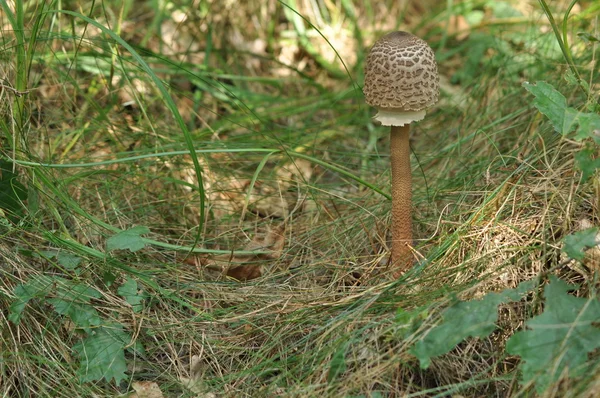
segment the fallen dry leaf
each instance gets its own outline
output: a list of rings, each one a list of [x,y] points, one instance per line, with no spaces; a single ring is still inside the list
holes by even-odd
[[[142,381],[138,382],[133,382],[132,387],[135,392],[129,395],[129,398],[163,398],[163,395],[157,383],[148,381]]]
[[[275,188],[260,183],[256,183],[252,192],[248,196],[249,209],[253,212],[264,218],[273,217],[284,219],[289,215],[289,204],[282,194],[283,189],[281,187]],[[245,188],[248,189],[250,184],[248,183]]]
[[[258,250],[268,252],[251,255],[232,255],[202,256],[190,257],[184,260],[184,262],[191,265],[200,266],[219,272],[223,275],[242,281],[253,280],[263,275],[263,265],[265,261],[279,258],[282,254],[285,242],[285,222],[278,227],[274,228],[269,227],[263,238],[258,235],[244,247],[243,251],[249,251]]]
[[[205,388],[202,383],[202,373],[203,367],[202,362],[199,356],[193,355],[191,359],[189,374],[190,378],[184,377],[180,377],[180,381],[185,387],[191,391],[196,394],[196,398],[217,398],[216,394],[212,393],[205,393]]]
[[[592,247],[585,251],[585,256],[582,263],[586,268],[582,267],[577,261],[572,261],[570,264],[571,268],[578,272],[587,279],[594,276],[592,275],[600,270],[600,245]],[[591,228],[596,227],[592,221],[586,218],[578,221],[577,230],[582,231]],[[600,232],[596,236],[596,242],[600,241]]]
[[[460,15],[452,15],[449,20],[448,29],[448,34],[457,34],[456,39],[460,41],[465,39],[469,36],[470,32],[469,30],[470,26],[464,16]]]

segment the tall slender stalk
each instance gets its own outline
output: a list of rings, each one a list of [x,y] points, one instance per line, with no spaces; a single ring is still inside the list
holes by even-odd
[[[411,248],[412,244],[412,185],[410,159],[410,146],[409,142],[410,128],[410,124],[402,126],[391,126],[391,145],[390,150],[392,177],[392,265],[394,268],[394,277],[398,276],[411,266],[413,257]]]

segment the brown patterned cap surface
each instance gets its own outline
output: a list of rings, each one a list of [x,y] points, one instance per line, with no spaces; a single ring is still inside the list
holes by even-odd
[[[363,90],[367,104],[382,110],[388,109],[399,112],[405,111],[409,112],[422,111],[430,107],[438,101],[439,93],[439,77],[434,52],[425,41],[407,32],[398,31],[387,34],[379,39],[373,46],[367,57],[365,71],[365,80]]]

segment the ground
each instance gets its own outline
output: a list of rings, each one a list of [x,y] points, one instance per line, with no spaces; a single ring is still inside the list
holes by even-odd
[[[596,174],[600,124],[597,99],[597,3],[550,4],[543,2],[401,2],[253,1],[114,2],[106,0],[78,6],[32,1],[25,4],[0,3],[1,53],[0,246],[0,389],[5,396],[239,397],[244,396],[418,397],[595,396],[599,388],[597,270],[598,180]],[[365,52],[381,34],[401,28],[426,39],[436,53],[441,79],[441,99],[411,131],[415,267],[397,279],[390,278],[389,130],[375,124],[361,92]]]

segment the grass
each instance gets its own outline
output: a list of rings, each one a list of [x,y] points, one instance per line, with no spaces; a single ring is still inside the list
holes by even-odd
[[[563,238],[598,222],[597,177],[583,180],[574,156],[594,142],[560,135],[532,104],[534,98],[521,83],[546,80],[565,96],[570,107],[597,113],[597,6],[594,2],[565,4],[472,1],[422,6],[398,2],[252,2],[236,7],[227,2],[113,2],[107,0],[70,8],[59,2],[2,2],[0,93],[2,240],[0,244],[0,390],[3,396],[115,396],[158,387],[164,396],[352,396],[356,397],[487,396],[593,396],[597,393],[598,355],[590,354],[588,373],[574,377],[563,376],[543,393],[520,381],[519,357],[505,353],[506,341],[531,317],[544,311],[542,288],[549,273],[580,286],[574,295],[595,298],[597,261],[589,257],[577,264],[562,253]],[[360,89],[365,50],[382,32],[394,29],[409,30],[427,39],[437,53],[443,88],[440,102],[413,130],[414,223],[419,264],[395,282],[386,278],[390,216],[387,129],[374,125]],[[519,301],[499,306],[497,327],[489,337],[467,339],[423,369],[411,348],[442,322],[443,312],[457,300],[477,299],[539,277],[541,286]],[[127,366],[120,384],[109,377],[115,366],[95,367],[87,343],[105,334],[120,339]],[[31,297],[15,320],[16,304],[27,295]]]

